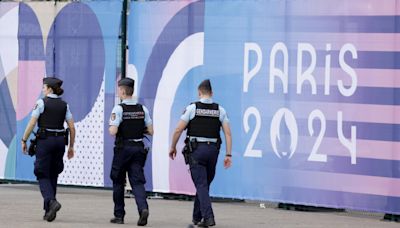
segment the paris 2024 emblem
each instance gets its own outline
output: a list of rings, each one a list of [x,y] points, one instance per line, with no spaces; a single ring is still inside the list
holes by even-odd
[[[271,122],[270,135],[271,144],[274,152],[279,158],[285,157],[289,156],[288,157],[289,160],[293,155],[296,149],[298,140],[298,128],[296,122],[296,120],[292,112],[286,108],[280,108],[274,116]],[[290,138],[290,146],[289,151],[283,151],[279,152],[277,146],[278,142],[281,140],[280,137],[280,129],[281,123],[283,120],[289,132]]]

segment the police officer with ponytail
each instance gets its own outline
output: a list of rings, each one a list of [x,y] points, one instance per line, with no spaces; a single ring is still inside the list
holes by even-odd
[[[137,224],[139,226],[146,226],[149,213],[148,204],[146,198],[146,192],[144,186],[146,182],[143,170],[147,155],[147,151],[144,147],[143,140],[144,134],[153,135],[153,130],[152,121],[150,117],[148,109],[144,106],[136,102],[132,97],[134,90],[134,80],[127,78],[123,78],[118,83],[118,95],[122,102],[114,107],[110,119],[109,133],[115,137],[114,155],[113,158],[111,172],[110,176],[113,182],[114,217],[110,221],[111,223],[124,224],[125,209],[124,197],[125,187],[126,173],[128,173],[128,178],[130,182],[137,206],[139,217]]]
[[[70,159],[74,156],[74,143],[75,133],[74,122],[68,104],[59,97],[63,94],[63,89],[61,88],[63,81],[54,77],[47,77],[43,79],[43,86],[42,90],[44,98],[38,100],[32,113],[31,118],[25,131],[21,141],[22,150],[27,155],[27,141],[36,124],[38,124],[38,130],[36,134],[37,143],[35,151],[36,155],[36,159],[34,163],[34,173],[37,178],[42,196],[44,201],[44,206],[45,214],[42,219],[52,222],[56,217],[56,213],[61,209],[61,204],[56,200],[57,184],[58,176],[64,170],[63,158],[65,151],[65,147],[68,143],[68,135],[70,137],[67,157]],[[64,123],[66,120],[69,131],[64,130]]]
[[[196,188],[196,193],[193,212],[192,222],[200,227],[215,226],[215,221],[209,194],[209,187],[215,175],[215,170],[221,142],[220,135],[221,126],[225,136],[226,150],[224,161],[224,167],[228,169],[231,165],[231,146],[232,142],[229,122],[224,108],[218,104],[213,102],[212,97],[213,94],[211,86],[210,80],[204,80],[198,87],[198,93],[200,100],[187,106],[183,114],[173,135],[172,142],[169,155],[172,160],[176,157],[176,145],[183,131],[187,128],[186,147],[188,149],[189,163],[192,179]]]

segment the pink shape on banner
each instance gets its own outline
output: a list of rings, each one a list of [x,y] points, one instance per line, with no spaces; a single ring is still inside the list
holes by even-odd
[[[308,188],[306,189],[320,190],[344,192],[360,194],[364,194],[384,196],[400,197],[400,180],[397,178],[352,174],[340,173],[323,172],[299,170],[279,169],[275,169],[274,174],[278,177],[291,177],[289,182],[287,182],[285,187]]]
[[[21,120],[27,116],[32,110],[37,100],[41,93],[42,84],[42,80],[45,74],[45,61],[19,61],[18,70],[18,88],[17,105],[17,109],[16,113],[17,121]]]
[[[183,146],[183,144],[178,143],[177,150],[177,155],[174,161],[170,160],[170,170],[169,174],[170,190],[171,192],[176,193],[192,195],[194,195],[196,191],[193,183],[191,179],[191,175],[189,170],[189,166],[185,165],[184,159],[182,153],[181,153]]]
[[[346,16],[350,15],[359,16],[387,16],[398,15],[400,11],[399,4],[397,4],[397,1],[387,1],[383,3],[385,1],[379,0],[354,0],[350,1],[346,0],[335,0],[333,1],[290,1],[290,3],[285,3],[289,5],[288,6],[290,14],[295,15],[303,15],[312,16],[316,15],[329,16]]]

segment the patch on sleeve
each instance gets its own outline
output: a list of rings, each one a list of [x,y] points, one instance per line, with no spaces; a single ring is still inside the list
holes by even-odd
[[[112,113],[111,117],[111,121],[114,121],[116,118],[116,114],[114,113]]]
[[[38,104],[35,104],[34,109],[32,110],[36,110],[38,108]]]
[[[182,115],[186,113],[186,108],[185,108],[182,113]]]

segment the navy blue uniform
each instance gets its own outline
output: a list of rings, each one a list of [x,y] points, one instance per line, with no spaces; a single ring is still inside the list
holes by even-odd
[[[216,165],[219,153],[219,147],[217,143],[219,136],[220,129],[222,124],[229,122],[225,111],[222,107],[215,103],[213,103],[211,99],[201,99],[200,102],[193,103],[187,107],[184,113],[181,117],[182,120],[188,123],[187,135],[191,141],[196,140],[197,142],[197,146],[192,153],[192,157],[194,161],[190,165],[191,176],[196,189],[196,194],[193,212],[193,221],[201,221],[203,218],[206,219],[214,218],[214,214],[212,209],[211,202],[209,195],[209,188],[215,176]]]
[[[65,102],[55,94],[50,94],[43,99],[37,101],[35,108],[32,113],[32,116],[38,118],[39,133],[36,150],[36,159],[34,165],[34,173],[37,178],[44,201],[44,210],[48,211],[50,201],[56,199],[57,184],[58,176],[64,170],[63,158],[65,151],[65,137],[64,139],[65,131],[63,125],[65,120],[69,120],[72,119],[72,115],[66,102]]]
[[[118,218],[124,218],[125,214],[124,205],[125,207],[124,198],[126,172],[128,175],[129,179],[136,202],[139,215],[144,209],[148,209],[148,206],[146,198],[146,192],[144,186],[146,182],[143,168],[145,164],[147,153],[144,148],[144,145],[142,141],[145,127],[151,125],[152,121],[149,115],[147,108],[137,103],[133,100],[123,100],[121,104],[114,107],[110,120],[110,125],[118,127],[118,132],[116,138],[111,172],[110,176],[113,182],[114,216]]]

